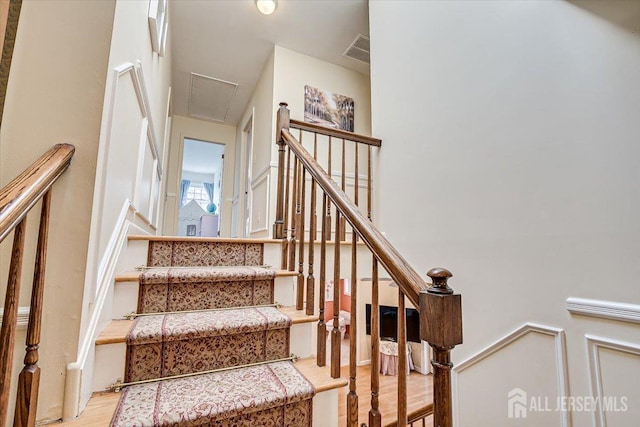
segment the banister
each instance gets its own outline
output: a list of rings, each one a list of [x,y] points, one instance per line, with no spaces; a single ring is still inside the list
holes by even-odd
[[[356,142],[378,147],[380,147],[382,143],[381,139],[376,138],[351,132],[327,127],[315,124],[303,122],[298,120],[290,119],[289,122],[290,127],[293,128],[325,135]]]
[[[46,193],[56,180],[68,167],[75,150],[75,146],[68,144],[56,144],[19,175],[0,190],[0,242],[4,239],[26,215],[36,202]]]
[[[331,200],[336,207],[356,231],[378,260],[415,307],[419,307],[419,295],[421,290],[427,289],[427,284],[382,234],[375,228],[367,217],[361,213],[355,205],[313,157],[291,134],[287,129],[282,129],[281,133],[284,140]]]

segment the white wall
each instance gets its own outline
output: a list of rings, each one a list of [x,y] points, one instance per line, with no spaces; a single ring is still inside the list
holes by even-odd
[[[160,191],[164,178],[163,162],[165,135],[171,76],[170,39],[163,57],[152,51],[148,21],[149,1],[116,1],[108,66],[103,71],[106,81],[100,133],[85,282],[78,352],[75,361],[67,367],[64,418],[76,416],[90,398],[93,372],[93,348],[96,337],[110,320],[110,312],[103,309],[112,288],[117,261],[124,247],[130,224],[135,224],[137,232],[156,234],[159,228]]]
[[[244,193],[249,178],[251,191],[249,197],[253,198],[256,192],[256,200],[248,200],[254,206],[265,206],[271,184],[269,176],[264,176],[271,169],[271,145],[274,139],[274,113],[276,106],[273,95],[274,81],[274,55],[272,54],[267,60],[253,93],[238,124],[236,139],[238,158],[236,162],[235,187],[233,202],[233,209],[236,226],[234,230],[236,235],[245,236],[245,217],[246,205]],[[251,229],[254,237],[269,235],[268,213],[260,209],[261,219],[252,219]],[[252,149],[250,171],[246,171],[247,139],[247,125],[250,125],[252,137]],[[255,189],[258,185],[263,188]]]
[[[88,2],[66,1],[35,2],[26,0],[22,6],[0,137],[0,187],[6,184],[56,143],[66,142],[75,145],[76,151],[70,167],[53,188],[43,314],[39,365],[42,369],[37,419],[58,419],[62,413],[66,365],[76,359],[88,249],[92,203],[106,76],[115,6],[115,1]],[[31,215],[27,232],[28,242],[20,306],[28,306],[39,207]],[[11,237],[2,244],[2,268],[0,286],[6,286],[7,262]],[[24,334],[18,334],[16,345],[19,349],[13,362],[21,367],[24,354]]]
[[[220,235],[224,237],[230,236],[231,230],[231,222],[232,202],[235,156],[235,147],[236,127],[180,116],[173,116],[171,141],[169,149],[169,163],[167,169],[167,182],[164,224],[164,235],[177,235],[179,200],[183,146],[185,138],[213,142],[225,145],[224,153],[225,157],[223,168],[222,187],[222,198],[217,210],[221,217]]]
[[[543,330],[526,326],[524,334],[481,361],[467,363],[458,376],[459,426],[511,425],[507,417],[507,392],[515,387],[556,399],[566,378],[561,369],[564,353],[568,359],[569,392],[576,397],[592,395],[585,333],[639,345],[638,325],[572,315],[565,309],[565,300],[571,296],[640,304],[640,293],[636,283],[640,268],[636,255],[640,252],[640,193],[637,189],[640,124],[640,2],[370,2],[372,107],[373,134],[383,139],[378,168],[378,220],[382,229],[419,272],[441,265],[453,271],[452,287],[463,294],[465,344],[453,352],[457,364],[530,321],[543,326]],[[608,376],[606,394],[631,393],[629,413],[608,415],[609,425],[637,425],[640,421],[640,392],[629,387],[639,374],[637,357],[617,350],[617,357],[633,357],[636,363],[602,365]],[[561,425],[562,414],[533,413],[519,425]],[[572,415],[575,426],[592,425],[591,413],[575,411]]]
[[[275,141],[275,128],[276,112],[279,102],[287,102],[293,119],[304,120],[304,86],[309,85],[353,98],[355,107],[354,131],[369,136],[371,132],[369,79],[366,75],[283,48],[275,45],[273,56],[267,61],[259,82],[240,122],[238,129],[243,129],[253,113],[254,119],[254,137],[253,141],[254,151],[251,175],[251,201],[250,236],[255,237],[271,237],[274,218],[277,189],[277,145]],[[237,139],[242,144],[242,135],[240,131]],[[240,190],[244,189],[244,183],[240,180]],[[243,228],[244,222],[239,220],[239,225]],[[352,173],[352,167],[347,170]],[[243,211],[239,210],[241,217]]]

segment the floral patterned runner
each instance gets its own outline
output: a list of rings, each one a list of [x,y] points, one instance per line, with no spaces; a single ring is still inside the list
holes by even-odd
[[[276,362],[263,365],[178,379],[167,380],[153,383],[130,386],[124,390],[110,427],[122,427],[173,426],[177,427],[238,425],[243,426],[310,427],[312,416],[311,400],[315,392],[313,387],[291,362]]]

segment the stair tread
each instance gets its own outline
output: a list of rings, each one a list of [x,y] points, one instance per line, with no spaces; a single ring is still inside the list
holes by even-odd
[[[313,322],[318,321],[318,315],[307,315],[304,310],[297,310],[295,306],[283,306],[279,307],[279,311],[287,315],[291,320],[292,324],[309,323]]]
[[[96,345],[100,345],[121,343],[125,343],[128,335],[132,328],[136,320],[118,319],[113,319],[107,326],[98,337],[96,340]],[[279,307],[278,310],[290,318],[292,324],[312,322],[317,320],[317,316],[311,316],[304,314],[304,311],[295,309],[295,306],[286,306],[284,307]]]
[[[255,412],[309,399],[316,393],[314,387],[300,371],[290,362],[274,362],[261,365],[247,367],[184,378],[165,380],[151,383],[135,385],[125,388],[110,426],[115,427],[169,425],[192,425],[197,419],[198,423],[230,418],[248,412]]]
[[[175,236],[138,235],[127,235],[128,240],[160,241],[166,242],[177,241],[209,242],[214,243],[251,243],[249,244],[259,243],[266,244],[264,243],[282,244],[282,239],[262,238],[235,238],[213,237],[197,237]]]
[[[119,319],[115,320],[112,320],[96,339],[96,345],[114,344],[126,342],[126,338],[130,331],[135,321],[136,320]]]
[[[184,313],[163,314],[139,317],[127,337],[128,343],[132,345],[171,341],[243,333],[266,330],[288,328],[291,324],[291,319],[274,307],[260,307],[258,308],[242,308],[231,310],[224,310]]]
[[[138,282],[143,271],[141,270],[132,270],[119,273],[114,277],[115,282]],[[288,277],[295,276],[299,273],[293,271],[283,270],[274,270],[266,268],[262,268],[268,271],[272,272],[273,277]],[[184,270],[189,268],[182,267],[180,268],[172,267],[153,267],[145,271],[161,270],[162,269],[166,270],[171,268],[175,268],[177,270]],[[194,269],[214,269],[217,267],[191,267]],[[240,267],[231,267],[221,266],[220,269],[228,270],[234,268],[242,268]],[[255,268],[261,268],[259,267],[252,267]]]
[[[314,387],[317,393],[339,388],[346,386],[348,383],[347,379],[343,378],[332,378],[329,365],[321,367],[317,366],[317,362],[315,357],[300,359],[295,362],[295,366],[307,379]]]

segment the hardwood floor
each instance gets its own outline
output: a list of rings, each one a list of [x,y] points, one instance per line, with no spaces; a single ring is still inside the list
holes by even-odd
[[[409,412],[433,401],[432,376],[412,371],[407,380],[407,404]],[[382,425],[396,420],[397,394],[397,377],[380,375],[379,409],[382,415]],[[356,390],[359,397],[359,424],[368,423],[368,414],[370,407],[370,365],[357,367]],[[346,426],[346,397],[348,393],[348,387],[339,389],[339,426]],[[341,377],[349,379],[349,366],[341,367]],[[431,426],[431,415],[427,419],[426,426]],[[421,422],[414,424],[415,427],[422,426]]]
[[[105,392],[103,393],[94,393],[82,415],[78,418],[70,421],[53,424],[56,427],[104,427],[108,426],[114,413],[119,400],[120,394],[116,393]]]

